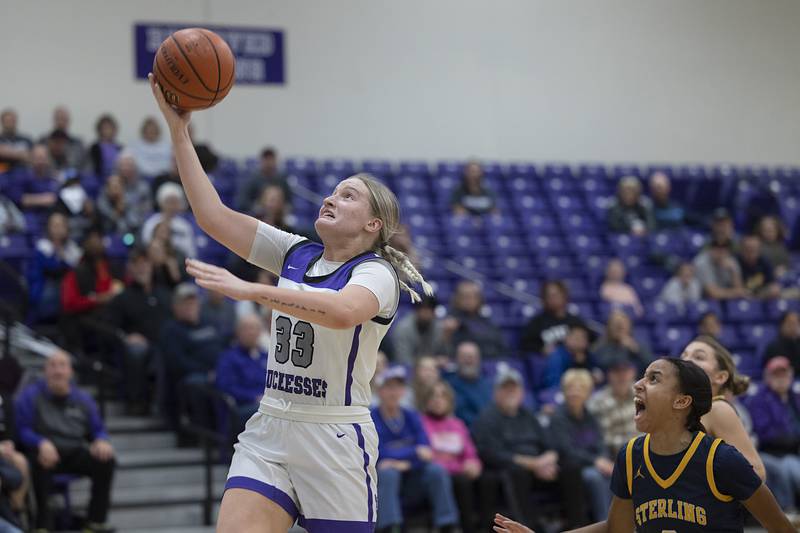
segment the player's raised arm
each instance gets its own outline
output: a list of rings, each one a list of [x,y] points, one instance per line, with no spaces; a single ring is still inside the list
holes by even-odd
[[[231,209],[224,205],[201,165],[191,141],[188,130],[191,114],[190,112],[176,110],[166,102],[161,90],[151,73],[149,79],[154,96],[169,128],[180,177],[187,197],[199,225],[208,235],[228,248],[241,257],[248,259],[259,222],[254,218]]]

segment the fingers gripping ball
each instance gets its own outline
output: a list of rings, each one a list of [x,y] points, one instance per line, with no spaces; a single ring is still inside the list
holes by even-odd
[[[209,108],[221,101],[228,93],[233,85],[235,77],[235,59],[229,46],[220,36],[209,30],[201,28],[188,28],[173,33],[162,43],[156,53],[153,66],[153,72],[167,102],[180,109],[189,111]]]

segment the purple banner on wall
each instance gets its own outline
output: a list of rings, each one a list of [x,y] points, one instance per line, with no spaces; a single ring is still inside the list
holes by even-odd
[[[236,84],[285,84],[284,43],[284,31],[261,28],[232,26],[216,26],[169,23],[137,23],[134,27],[135,77],[144,80],[152,68],[154,57],[159,46],[169,35],[178,30],[191,27],[203,27],[215,32],[228,43],[236,59]]]

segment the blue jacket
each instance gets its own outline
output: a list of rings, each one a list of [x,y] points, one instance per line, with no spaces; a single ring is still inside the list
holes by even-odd
[[[86,393],[73,384],[68,395],[62,398],[56,397],[48,391],[45,379],[42,379],[24,388],[16,402],[16,425],[20,441],[25,448],[36,449],[42,440],[49,439],[59,449],[80,448],[99,438],[109,439],[101,419],[95,401]]]
[[[583,368],[591,371],[599,367],[591,354],[587,353],[586,361],[580,364],[575,362],[573,355],[567,349],[564,345],[560,345],[548,356],[541,387],[545,388],[558,387],[562,376],[566,371],[572,368]]]
[[[232,396],[239,405],[254,403],[257,397],[263,394],[265,386],[265,381],[267,362],[267,353],[258,349],[258,358],[253,358],[243,346],[237,344],[221,354],[217,363],[216,376],[216,388]]]
[[[418,413],[410,409],[401,408],[403,423],[397,428],[393,429],[384,421],[378,407],[372,409],[371,413],[379,439],[379,460],[390,459],[409,461],[415,469],[423,464],[416,451],[417,446],[430,446],[428,437],[425,431]]]
[[[793,423],[790,403],[794,405],[795,411],[800,412],[800,395],[790,389],[788,403],[782,402],[779,396],[765,385],[761,385],[757,393],[751,397],[746,398],[746,405],[752,418],[754,431],[758,437],[760,450],[777,455],[794,454],[800,452],[800,424]]]
[[[454,391],[455,395],[455,415],[463,421],[469,428],[484,408],[491,404],[493,393],[493,386],[489,379],[481,376],[473,380],[468,380],[455,373],[444,375],[444,380],[450,384]]]

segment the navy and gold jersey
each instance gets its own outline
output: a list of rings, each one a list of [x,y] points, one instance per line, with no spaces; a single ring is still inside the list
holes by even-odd
[[[665,531],[692,532],[710,531],[721,532],[743,532],[744,510],[740,502],[749,498],[760,486],[762,482],[746,459],[733,447],[726,444],[720,439],[713,439],[698,431],[690,446],[682,453],[666,456],[649,452],[650,435],[634,438],[620,451],[615,464],[611,485],[613,493],[621,499],[633,499],[634,515],[637,532],[659,532]]]

